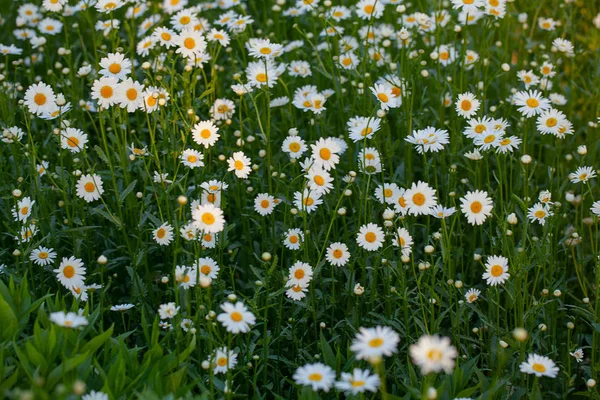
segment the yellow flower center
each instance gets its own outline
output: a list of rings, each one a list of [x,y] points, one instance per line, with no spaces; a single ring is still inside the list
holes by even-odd
[[[130,101],[134,101],[137,98],[138,94],[136,89],[132,88],[131,88],[126,91],[126,96]]]
[[[196,45],[195,40],[192,38],[186,38],[183,43],[186,48],[192,50],[190,49],[194,49]]]
[[[370,340],[368,344],[369,344],[370,348],[371,347],[377,348],[383,345],[384,341],[380,338],[375,338],[371,340]]]
[[[478,213],[482,210],[482,206],[481,202],[477,201],[474,201],[470,206],[471,211],[474,213]]]
[[[93,182],[89,182],[84,185],[85,192],[91,193],[95,191],[95,186]]]
[[[425,196],[421,193],[415,193],[412,198],[413,203],[418,206],[422,206],[425,202]]]
[[[207,225],[212,225],[215,221],[215,217],[210,213],[204,213],[201,218],[203,223]]]
[[[538,363],[534,363],[532,366],[532,369],[537,372],[542,373],[546,371],[546,367],[542,364]]]
[[[376,241],[376,234],[373,232],[367,232],[365,235],[365,240],[370,243],[372,243]]]
[[[231,318],[234,322],[238,322],[242,321],[243,317],[241,313],[236,311],[235,311],[230,314]]]
[[[73,266],[69,265],[67,265],[63,270],[63,274],[66,278],[71,279],[75,274],[75,269]]]
[[[533,98],[529,98],[526,102],[527,105],[532,108],[535,108],[539,106],[539,103],[537,99]]]
[[[300,279],[304,278],[305,274],[305,273],[303,269],[297,269],[294,274],[294,275],[296,279]]]
[[[491,275],[494,277],[498,277],[502,275],[504,271],[504,269],[499,265],[495,265],[491,267]]]
[[[47,97],[43,93],[39,93],[34,96],[34,102],[39,106],[40,106],[44,105],[47,101]]]
[[[112,87],[108,86],[103,86],[100,91],[101,96],[105,98],[109,98],[113,96],[113,91]]]

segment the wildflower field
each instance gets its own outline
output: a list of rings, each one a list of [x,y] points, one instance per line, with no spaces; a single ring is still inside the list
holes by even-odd
[[[6,0],[0,9],[0,182],[0,399],[138,400],[187,399],[420,399],[435,400],[600,399],[600,187],[600,1],[588,0]]]

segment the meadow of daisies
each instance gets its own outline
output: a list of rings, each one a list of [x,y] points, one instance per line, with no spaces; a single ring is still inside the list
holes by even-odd
[[[339,399],[600,399],[600,188],[600,3],[587,0],[79,0],[14,0],[0,8],[0,197],[3,227],[0,242],[0,399]]]

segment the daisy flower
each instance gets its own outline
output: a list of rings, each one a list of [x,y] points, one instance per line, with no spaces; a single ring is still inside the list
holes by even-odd
[[[176,266],[175,273],[175,280],[179,285],[183,289],[187,290],[190,288],[195,286],[197,282],[196,283],[197,274],[194,270],[187,266]]]
[[[346,244],[338,242],[334,242],[327,249],[326,256],[326,260],[331,264],[335,266],[345,266],[350,258],[350,253],[348,248]]]
[[[362,117],[359,116],[351,118],[347,123],[347,126],[349,130],[349,138],[355,142],[361,141],[365,139],[371,139],[374,135],[380,128],[380,119],[378,118]]]
[[[356,13],[358,17],[364,20],[376,19],[380,18],[383,14],[384,10],[384,5],[383,1],[379,0],[360,0],[356,5]]]
[[[78,153],[85,148],[88,141],[88,136],[79,129],[69,127],[60,133],[61,144],[61,148],[69,150],[72,153]]]
[[[305,188],[302,192],[294,192],[294,205],[298,208],[309,213],[315,211],[319,205],[323,203],[323,201],[320,194]]]
[[[271,43],[269,39],[262,39],[250,38],[246,43],[246,48],[248,49],[249,55],[255,58],[263,58],[267,59],[276,57],[282,54],[283,50],[283,46],[275,43]]]
[[[584,355],[583,349],[579,348],[574,351],[575,352],[571,352],[568,354],[575,358],[576,362],[579,363],[583,361]]]
[[[572,183],[587,183],[591,179],[595,178],[597,176],[595,171],[592,167],[586,166],[576,168],[578,169],[574,172],[568,175]]]
[[[397,108],[402,104],[397,101],[398,98],[393,94],[392,89],[389,85],[377,84],[370,88],[371,91],[375,97],[379,100],[381,109],[384,110],[388,110],[391,108]]]
[[[211,116],[216,120],[225,120],[232,117],[235,111],[235,105],[232,100],[226,99],[216,99],[211,108],[210,111]]]
[[[288,154],[291,159],[298,159],[306,152],[308,148],[305,141],[297,135],[292,135],[294,136],[289,136],[284,139],[282,146],[282,150]]]
[[[190,30],[184,30],[178,35],[174,38],[174,42],[177,47],[176,53],[181,55],[189,59],[194,60],[199,57],[201,57],[206,49],[206,41],[202,34],[196,31]]]
[[[174,237],[173,232],[173,228],[169,223],[164,223],[153,231],[153,237],[156,242],[161,246],[168,245],[172,241]]]
[[[309,285],[299,285],[288,281],[285,286],[290,288],[286,290],[286,296],[291,299],[295,301],[297,301],[301,300],[305,297],[308,290],[307,287]]]
[[[51,313],[49,317],[50,321],[62,327],[71,328],[73,329],[88,325],[88,321],[86,317],[77,314],[73,312],[67,313],[60,311]]]
[[[80,287],[84,285],[84,281],[86,277],[86,269],[81,259],[72,256],[68,258],[64,257],[63,258],[58,268],[53,270],[59,282],[65,287],[69,289],[76,286]]]
[[[397,184],[393,183],[389,184],[385,183],[377,187],[375,191],[375,196],[380,203],[385,204],[394,204],[394,200],[400,190]]]
[[[378,326],[374,328],[367,328],[361,327],[352,342],[350,349],[352,351],[356,354],[356,359],[371,361],[380,359],[384,356],[390,356],[397,351],[398,344],[400,340],[399,336],[395,331],[388,327]]]
[[[469,92],[465,92],[467,93],[460,94],[456,102],[456,110],[458,114],[465,118],[470,118],[476,114],[480,107],[480,101],[476,99],[475,95]]]
[[[433,127],[428,127],[422,130],[413,131],[413,133],[405,138],[405,141],[414,144],[417,151],[420,155],[427,152],[438,152],[444,149],[444,145],[449,144],[449,136],[447,130],[439,130]]]
[[[76,192],[77,196],[83,199],[88,203],[99,199],[104,192],[102,180],[99,175],[93,174],[87,174],[80,177],[76,185]]]
[[[304,239],[304,236],[301,230],[296,228],[292,228],[287,231],[285,235],[284,244],[285,247],[291,250],[299,250]]]
[[[519,106],[518,111],[527,118],[537,115],[550,108],[550,102],[542,96],[541,92],[534,90],[528,91],[521,91],[516,93],[513,98],[513,101],[515,105]]]
[[[547,377],[554,378],[558,375],[559,369],[553,361],[549,357],[542,356],[535,354],[530,354],[526,361],[522,362],[519,367],[520,371],[524,373],[535,375],[537,377]]]
[[[107,57],[103,57],[99,63],[101,68],[98,72],[101,75],[105,77],[111,77],[116,79],[119,81],[126,79],[131,72],[132,64],[130,60],[125,58],[125,55],[118,53],[109,53]]]
[[[489,256],[485,264],[486,272],[482,274],[482,279],[485,279],[488,285],[495,286],[499,284],[503,284],[511,276],[508,272],[508,259],[502,256]]]
[[[128,113],[134,112],[142,107],[144,103],[143,93],[144,91],[144,86],[130,78],[127,78],[118,84],[115,95],[115,103],[119,104],[121,108],[126,108]]]
[[[299,385],[311,387],[313,391],[324,390],[322,391],[328,392],[334,383],[335,379],[335,372],[328,366],[321,363],[316,363],[312,364],[307,364],[297,369],[293,376],[294,381]]]
[[[400,247],[401,251],[404,256],[409,256],[412,251],[413,239],[408,230],[400,226],[394,236],[393,246]]]
[[[535,205],[529,208],[527,216],[530,221],[533,222],[537,221],[541,226],[545,225],[546,218],[554,214],[548,209],[547,205],[540,203],[536,203]]]
[[[333,188],[333,179],[327,171],[321,167],[316,165],[313,165],[305,176],[307,180],[307,184],[309,189],[316,194],[326,194],[330,192]]]
[[[187,149],[182,152],[180,159],[184,165],[192,169],[199,167],[203,167],[204,165],[203,158],[204,160],[204,155],[196,150],[192,149]]]
[[[123,312],[128,310],[134,307],[134,305],[129,303],[124,303],[126,304],[122,304],[111,306],[110,310],[112,311]]]
[[[194,269],[198,270],[201,276],[207,278],[212,281],[218,277],[218,273],[220,270],[220,268],[215,260],[209,257],[202,257],[197,260],[193,263]]]
[[[481,293],[480,290],[473,288],[472,288],[465,293],[465,298],[468,303],[473,303],[478,300],[479,297]]]
[[[270,215],[273,211],[275,206],[275,198],[267,193],[261,193],[257,195],[254,201],[254,210],[262,216]]]
[[[368,223],[368,224],[361,226],[357,235],[357,244],[364,249],[368,251],[373,251],[377,250],[383,246],[384,237],[384,233],[382,229],[377,225],[373,223]]]
[[[239,151],[240,152],[234,152],[232,156],[227,160],[228,164],[228,171],[234,171],[235,175],[239,178],[244,179],[248,178],[251,171],[250,165],[251,161],[247,156],[245,156],[243,152]]]
[[[92,86],[91,97],[96,100],[101,107],[106,108],[110,107],[116,103],[116,98],[115,96],[118,83],[117,79],[113,77],[102,77],[96,80],[95,80]]]
[[[425,335],[420,337],[417,343],[410,345],[409,350],[413,363],[419,366],[423,375],[426,375],[432,372],[437,373],[444,371],[447,373],[451,373],[455,365],[455,359],[458,354],[456,348],[452,346],[449,338],[437,336]]]
[[[354,394],[354,395],[368,391],[375,393],[380,385],[380,377],[376,374],[372,374],[367,370],[362,370],[358,368],[355,368],[352,373],[341,372],[341,380],[335,383],[335,387],[339,390]]]
[[[419,181],[415,184],[413,181],[411,188],[404,193],[404,197],[408,208],[408,213],[411,215],[425,215],[430,214],[432,207],[437,206],[437,198],[434,189],[430,187],[428,183]]]
[[[209,204],[199,205],[192,211],[192,216],[196,228],[204,232],[213,233],[221,232],[224,228],[225,221],[222,210],[212,204],[208,203]]]
[[[336,141],[331,138],[320,138],[315,144],[311,145],[312,153],[312,158],[315,164],[322,167],[327,171],[334,169],[339,162],[339,153],[341,149],[339,145]]]
[[[224,312],[217,316],[217,320],[222,323],[222,324],[228,332],[235,334],[240,333],[245,333],[250,331],[250,326],[256,324],[256,319],[253,313],[249,311],[243,303],[238,301],[234,304],[229,303],[225,303],[220,306]]]
[[[126,4],[121,0],[99,0],[95,5],[95,7],[98,12],[105,13],[109,13],[114,11],[120,8]]]
[[[31,200],[31,198],[27,196],[18,201],[16,208],[12,212],[13,218],[17,221],[25,222],[31,214],[35,200]]]
[[[219,138],[218,129],[215,124],[211,121],[202,121],[196,124],[195,124],[192,130],[192,137],[194,141],[198,144],[208,148],[214,145]]]
[[[600,200],[595,202],[594,202],[591,207],[590,210],[593,214],[599,217],[600,217]]]
[[[228,350],[226,347],[222,347],[216,349],[210,359],[215,374],[221,373],[226,374],[229,369],[233,369],[237,363],[237,355],[232,350]]]
[[[488,195],[487,191],[481,191],[477,190],[474,192],[469,191],[464,197],[460,199],[461,203],[461,211],[467,216],[468,222],[472,225],[481,225],[491,214],[493,207],[492,199]]]
[[[39,266],[43,266],[48,265],[53,263],[55,259],[57,254],[53,249],[41,246],[32,251],[29,258],[35,264]]]
[[[158,312],[161,320],[171,319],[177,315],[180,308],[181,307],[177,306],[174,302],[168,302],[170,303],[161,304],[159,307]]]
[[[43,82],[34,84],[29,87],[25,93],[24,100],[25,105],[28,107],[30,113],[39,115],[52,110],[56,107],[56,95],[51,87]]]
[[[290,267],[288,277],[288,282],[294,285],[298,285],[305,286],[312,280],[313,272],[312,268],[309,264],[299,261],[297,261]]]

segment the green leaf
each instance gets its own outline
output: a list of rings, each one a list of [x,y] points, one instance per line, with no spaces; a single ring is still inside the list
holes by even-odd
[[[123,203],[125,199],[134,189],[136,184],[137,184],[137,180],[134,180],[127,188],[119,193],[118,198],[118,203],[121,204]]]
[[[9,340],[13,337],[18,330],[19,324],[17,317],[12,309],[2,296],[0,296],[0,321],[3,321],[0,325],[0,340],[4,341]]]
[[[113,332],[114,328],[114,323],[110,328],[103,333],[97,336],[92,339],[82,347],[81,352],[88,352],[91,354],[95,353],[111,336]]]
[[[325,338],[322,331],[320,333],[320,340],[321,350],[323,353],[323,357],[326,364],[335,369],[336,367],[336,360],[335,355],[331,347]]]
[[[59,382],[63,375],[71,371],[76,368],[88,359],[91,356],[87,353],[83,353],[69,359],[68,359],[52,370],[48,376],[46,388],[50,390],[56,386]]]

